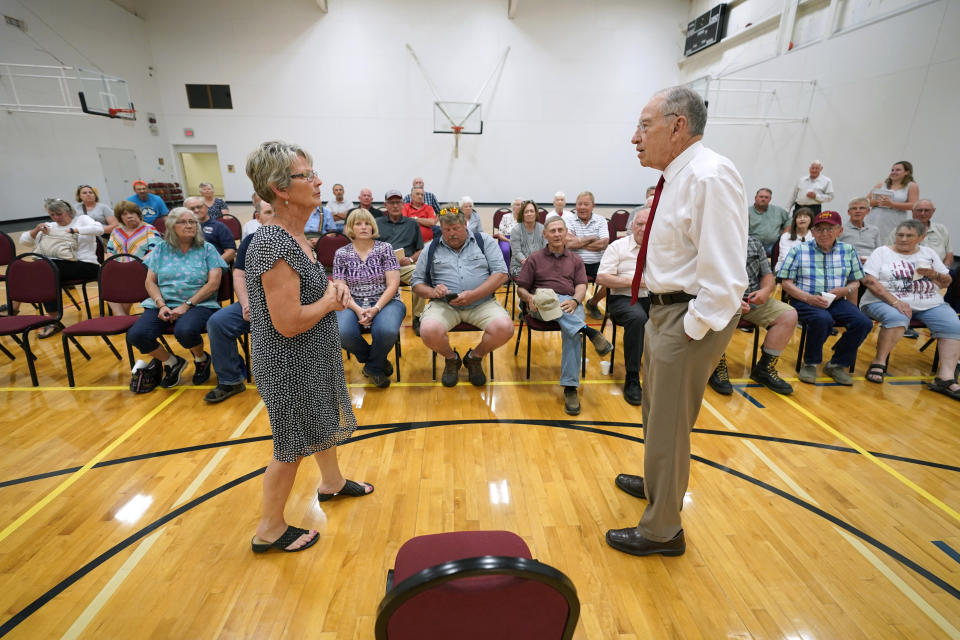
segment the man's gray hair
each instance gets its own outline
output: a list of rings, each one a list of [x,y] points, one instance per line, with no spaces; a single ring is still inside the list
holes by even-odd
[[[929,203],[931,207],[935,209],[935,205],[932,200],[931,200],[927,198],[921,198],[923,199],[919,199],[913,204],[912,208],[914,211],[921,202],[925,202]]]
[[[766,187],[762,187],[757,190],[757,191],[755,195],[759,195],[760,192],[766,192],[770,194],[772,197],[772,190]]]
[[[662,107],[662,114],[668,114],[672,113],[686,117],[689,133],[694,136],[699,136],[703,134],[707,120],[707,108],[702,97],[696,91],[684,86],[674,86],[661,91],[657,93],[665,98]]]
[[[189,196],[183,201],[183,206],[189,208],[189,203],[194,202],[199,202],[203,204],[204,200],[202,196]]]
[[[462,212],[458,211],[457,213],[450,213],[439,216],[439,223],[441,227],[459,224],[466,226],[466,217]]]
[[[865,197],[859,196],[861,197],[856,197],[851,199],[848,203],[848,209],[854,206],[854,204],[861,203],[865,203],[869,209],[869,199]]]
[[[280,141],[269,141],[263,143],[248,156],[246,164],[246,173],[252,182],[256,192],[262,199],[272,204],[278,198],[270,186],[283,190],[287,190],[291,184],[290,170],[292,166],[298,157],[304,158],[312,166],[312,158],[305,150],[298,146]]]
[[[914,230],[917,233],[918,237],[922,237],[927,231],[926,225],[918,220],[910,219],[901,221],[897,226],[895,230],[899,231],[903,227]]]

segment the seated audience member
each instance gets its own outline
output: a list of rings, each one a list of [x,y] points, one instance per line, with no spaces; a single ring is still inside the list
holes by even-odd
[[[846,370],[855,363],[858,348],[874,325],[846,296],[855,294],[864,273],[853,246],[837,241],[842,224],[839,212],[825,211],[815,215],[812,229],[814,241],[795,246],[788,253],[778,274],[782,281],[783,290],[791,297],[790,303],[797,311],[799,322],[807,325],[807,335],[803,361],[798,377],[802,382],[813,384],[816,380],[816,366],[822,362],[822,348],[835,323],[845,326],[847,330],[834,346],[834,356],[823,368],[823,372],[842,385],[852,385],[852,379]]]
[[[493,293],[507,281],[507,269],[499,247],[492,237],[482,233],[472,235],[467,232],[465,219],[462,213],[440,216],[441,235],[425,247],[425,255],[418,260],[412,280],[414,290],[419,296],[428,300],[421,319],[421,338],[427,347],[446,359],[441,381],[445,387],[456,386],[461,363],[467,367],[470,382],[476,386],[484,385],[487,380],[482,368],[482,358],[511,339],[514,327],[508,312],[494,300]],[[484,330],[480,343],[465,354],[462,361],[457,351],[450,346],[448,331],[463,321]]]
[[[339,226],[338,230],[342,232],[347,215],[354,207],[353,203],[344,199],[345,190],[342,184],[337,183],[333,185],[332,190],[334,198],[325,204],[330,211],[334,222]]]
[[[389,387],[393,368],[387,358],[399,337],[399,328],[407,312],[399,293],[399,264],[393,249],[389,243],[375,240],[379,235],[377,222],[368,211],[361,209],[352,212],[346,221],[345,234],[353,241],[335,252],[332,279],[346,284],[351,294],[351,300],[344,309],[336,312],[341,340],[344,348],[355,356],[363,366],[362,373],[380,388]],[[361,335],[362,328],[370,329],[371,343],[367,342]]]
[[[325,206],[319,205],[311,214],[304,228],[305,234],[316,234],[325,235],[331,233],[342,233],[343,225],[336,222],[330,209]],[[316,238],[311,238],[311,245],[316,246]]]
[[[459,208],[464,214],[467,224],[468,232],[472,234],[476,232],[482,231],[482,224],[480,218],[479,212],[475,211],[474,206],[474,202],[470,196],[462,196],[459,201]]]
[[[784,209],[776,205],[771,204],[772,192],[769,188],[761,188],[755,193],[755,203],[748,208],[749,222],[749,235],[757,237],[763,245],[766,255],[770,256],[773,248],[789,225],[791,221],[790,214]]]
[[[364,209],[371,213],[375,219],[379,220],[385,216],[385,212],[382,210],[373,206],[373,196],[372,191],[368,188],[363,188],[359,191],[358,198],[359,205],[355,208],[351,209],[350,213],[359,209]]]
[[[548,214],[554,214],[563,218],[568,230],[573,223],[577,216],[577,212],[576,208],[566,210],[566,205],[565,192],[559,191],[555,193],[553,201],[554,207]]]
[[[518,208],[517,223],[512,230],[511,241],[511,254],[510,275],[515,278],[518,274],[530,255],[546,246],[547,242],[543,232],[544,226],[538,220],[538,206],[531,200],[523,202]]]
[[[254,205],[253,218],[244,225],[242,239],[245,239],[251,235],[264,224],[261,219],[266,216],[273,217],[273,211],[271,203],[265,203],[261,198]]]
[[[741,318],[767,330],[762,347],[762,356],[751,371],[749,378],[784,396],[793,392],[793,387],[779,376],[776,366],[779,357],[791,339],[797,324],[797,312],[791,306],[772,297],[776,284],[765,250],[760,239],[754,236],[748,236],[746,268],[748,277],[748,286],[741,304]],[[708,382],[716,392],[726,395],[732,394],[733,389],[730,383],[724,354]]]
[[[609,230],[606,218],[593,213],[595,203],[593,194],[587,190],[578,195],[576,203],[576,216],[567,226],[566,246],[573,251],[583,260],[588,277],[595,278],[603,251],[609,243]],[[597,305],[606,295],[606,287],[598,286],[593,296],[584,303],[585,310],[593,319],[600,319],[604,316],[599,310]]]
[[[106,246],[107,253],[111,255],[122,254],[130,254],[142,259],[157,244],[163,240],[160,234],[153,226],[143,222],[141,210],[133,203],[125,200],[118,203],[114,209],[115,217],[121,221],[111,233]],[[132,305],[128,303],[108,302],[110,307],[115,315],[129,315],[129,311]]]
[[[820,212],[823,203],[831,201],[834,196],[833,181],[822,173],[823,165],[819,160],[815,160],[809,166],[808,175],[802,176],[797,182],[791,199],[794,210],[803,207],[807,207],[815,214]]]
[[[99,201],[99,195],[97,190],[93,187],[89,185],[82,185],[77,188],[76,195],[76,201],[77,203],[74,207],[77,214],[85,214],[98,222],[103,226],[105,235],[109,235],[118,225],[118,221],[114,215],[114,211],[107,205]]]
[[[403,216],[413,218],[420,226],[421,233],[425,243],[430,241],[433,237],[433,228],[437,223],[437,215],[440,209],[436,209],[431,205],[424,202],[424,192],[422,188],[415,187],[411,192],[410,196],[411,200],[403,205]]]
[[[955,379],[957,362],[960,357],[960,322],[956,313],[944,300],[938,290],[949,286],[952,280],[947,268],[933,249],[920,245],[926,228],[921,220],[906,220],[898,224],[893,245],[877,247],[864,266],[865,276],[863,283],[868,289],[861,301],[862,311],[881,324],[876,354],[865,375],[869,382],[882,383],[886,372],[886,361],[895,344],[902,336],[911,319],[920,320],[928,327],[933,337],[938,339],[939,369],[937,376],[928,385],[930,389],[960,400],[960,387]]]
[[[631,305],[631,288],[640,246],[649,216],[649,209],[640,209],[628,230],[629,234],[611,243],[603,253],[596,279],[598,284],[608,287],[607,311],[612,321],[624,328],[623,347],[626,375],[623,391],[624,399],[631,405],[642,405],[642,390],[639,379],[645,327],[648,317],[650,304],[648,290],[640,288],[637,304]]]
[[[379,239],[390,244],[395,251],[402,250],[404,255],[398,259],[400,283],[409,285],[418,259],[424,246],[423,237],[419,226],[414,219],[403,216],[402,195],[399,190],[391,189],[385,195],[386,216],[378,220]],[[411,289],[411,300],[414,331],[419,335],[420,320],[424,306],[424,300]]]
[[[103,228],[101,224],[85,214],[78,214],[70,204],[61,199],[52,198],[44,200],[44,207],[51,221],[41,222],[32,229],[21,234],[20,242],[30,248],[29,250],[47,257],[55,264],[59,272],[61,282],[69,280],[96,280],[99,269],[99,262],[96,255],[97,237],[102,234]],[[38,333],[38,337],[47,338],[60,331],[64,327],[60,322],[44,326]],[[46,313],[54,313],[56,300],[43,305]],[[14,316],[19,307],[15,304],[11,312]]]
[[[781,237],[779,243],[779,253],[777,262],[774,268],[774,272],[778,272],[783,263],[786,256],[793,247],[803,243],[807,243],[813,240],[813,235],[810,229],[814,214],[809,208],[801,207],[794,212],[789,231],[785,232]]]
[[[213,369],[217,375],[218,385],[203,398],[206,403],[215,404],[244,391],[245,364],[238,351],[237,340],[250,330],[250,312],[248,292],[246,285],[245,260],[247,251],[255,232],[242,239],[232,271],[233,285],[237,302],[219,309],[208,319],[206,323]],[[274,214],[271,204],[261,200],[259,204],[259,222],[264,226],[273,224]]]
[[[565,224],[562,219],[554,216],[545,224],[543,233],[547,241],[547,246],[529,256],[516,279],[518,297],[526,305],[528,313],[544,321],[556,321],[561,330],[562,344],[560,385],[564,387],[564,409],[568,415],[577,415],[581,411],[578,394],[581,356],[580,333],[586,334],[600,356],[607,355],[613,347],[600,332],[586,325],[581,304],[586,292],[587,280],[585,268],[581,259],[565,247],[567,233]]]
[[[207,207],[208,215],[212,220],[220,220],[224,214],[230,214],[228,206],[224,200],[214,195],[214,188],[211,182],[201,182],[198,186],[203,200]]]
[[[150,392],[158,385],[168,388],[179,384],[186,362],[182,357],[170,353],[156,340],[171,326],[176,340],[193,354],[195,368],[192,384],[199,385],[207,381],[210,375],[211,359],[204,350],[202,332],[209,319],[219,307],[217,293],[227,265],[212,245],[204,240],[195,215],[188,208],[176,207],[168,214],[164,239],[143,260],[148,268],[146,287],[149,297],[142,302],[143,313],[127,333],[127,340],[130,345],[153,358],[150,363],[137,362],[129,388],[136,393]]]
[[[227,264],[232,263],[236,255],[236,242],[231,231],[221,221],[211,219],[207,214],[207,206],[201,197],[188,197],[184,202],[184,206],[194,213],[199,224],[204,240],[211,243]]]
[[[843,231],[837,240],[851,245],[856,249],[858,256],[862,263],[866,261],[872,253],[880,244],[879,232],[877,228],[865,223],[865,217],[870,210],[869,201],[863,197],[852,199],[848,205],[849,224],[844,226]]]
[[[142,180],[137,180],[133,182],[135,194],[127,198],[128,201],[132,202],[138,206],[142,212],[143,220],[149,224],[153,224],[157,218],[167,215],[168,209],[163,200],[158,196],[149,192],[146,183]]]
[[[501,250],[505,256],[510,249],[510,239],[513,228],[517,225],[518,215],[522,202],[519,198],[514,200],[516,207],[511,207],[513,213],[509,214],[506,213],[501,216],[500,222],[498,227],[494,228],[494,236],[500,244]]]
[[[932,249],[947,268],[952,267],[954,263],[954,257],[951,246],[949,232],[945,225],[930,220],[936,210],[933,202],[928,199],[920,199],[914,203],[912,211],[912,219],[920,222],[925,226],[925,231],[920,242],[920,246]],[[896,230],[887,237],[888,244],[892,244],[895,240]]]
[[[412,188],[410,193],[405,196],[403,200],[404,204],[411,203],[413,189],[419,189],[423,190],[423,196],[422,201],[433,208],[435,213],[440,211],[441,207],[435,194],[425,190],[423,177],[415,177],[412,181]]]

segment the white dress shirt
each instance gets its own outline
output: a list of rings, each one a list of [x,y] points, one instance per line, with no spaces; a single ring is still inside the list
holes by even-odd
[[[747,286],[746,261],[748,226],[748,204],[743,180],[731,161],[697,142],[685,150],[666,167],[663,173],[665,182],[652,223],[644,274],[645,282],[652,293],[669,293],[683,291],[697,297],[688,303],[688,311],[684,318],[685,334],[693,339],[700,339],[711,329],[717,331],[723,329],[740,309],[740,302]]]
[[[811,180],[808,174],[800,178],[794,190],[791,202],[795,202],[801,206],[810,205],[817,205],[822,203],[831,201],[834,197],[834,191],[831,179],[821,173],[816,180]],[[812,190],[815,194],[815,198],[809,198],[807,194]]]
[[[632,281],[636,268],[636,263],[639,252],[639,246],[635,241],[632,234],[621,238],[608,245],[603,254],[598,269],[598,275],[603,274],[630,278]],[[620,288],[612,288],[608,290],[611,295],[631,296],[631,286]],[[646,288],[640,287],[638,297],[645,297],[649,294]]]
[[[249,235],[256,232],[262,225],[259,221],[255,219],[251,219],[244,225],[241,239],[245,238]]]

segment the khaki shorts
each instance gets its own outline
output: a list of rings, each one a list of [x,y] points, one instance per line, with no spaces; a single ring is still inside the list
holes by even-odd
[[[791,306],[781,301],[770,297],[764,304],[752,309],[748,312],[742,315],[740,319],[748,321],[760,327],[766,328],[782,314],[791,308]]]
[[[510,319],[509,313],[498,303],[492,299],[474,307],[466,309],[458,309],[443,301],[433,299],[428,301],[421,317],[421,323],[430,320],[434,320],[444,325],[448,331],[460,323],[464,322],[475,326],[484,330],[489,323],[501,317]]]

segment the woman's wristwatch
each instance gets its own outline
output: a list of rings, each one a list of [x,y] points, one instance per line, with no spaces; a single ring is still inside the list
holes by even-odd
[[[189,299],[187,299],[184,303],[188,308],[192,308],[195,306],[193,302]]]

